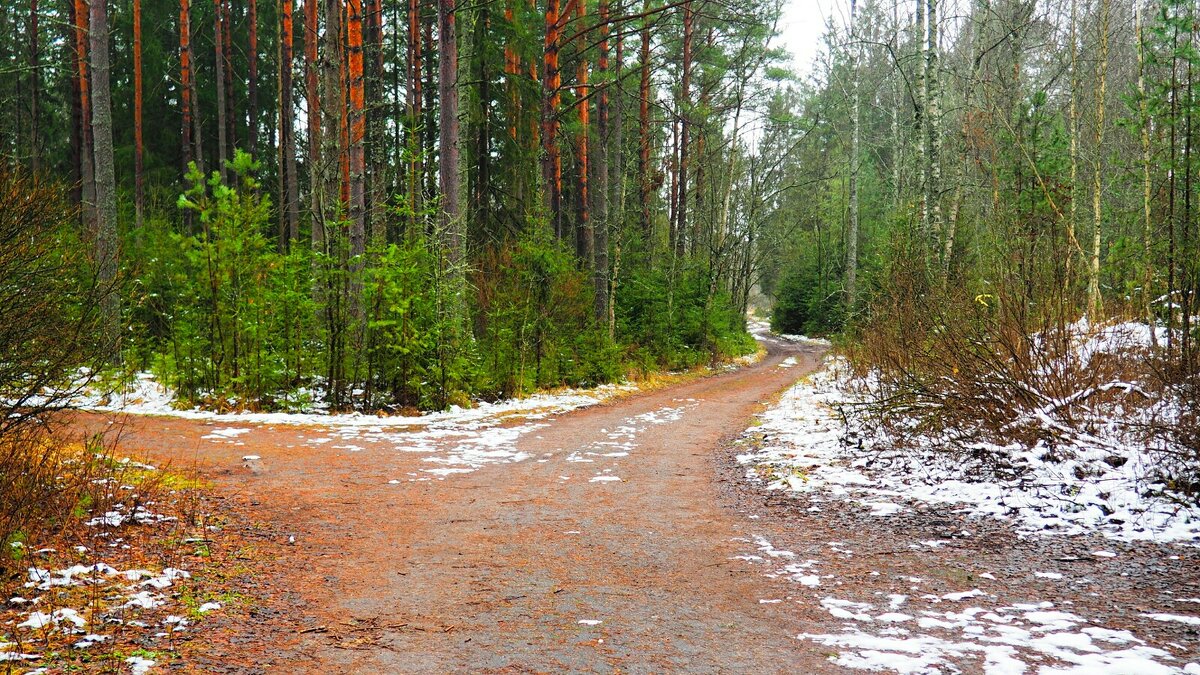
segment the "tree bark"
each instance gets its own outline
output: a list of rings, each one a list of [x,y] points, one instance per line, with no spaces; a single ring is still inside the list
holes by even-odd
[[[1104,130],[1106,106],[1107,74],[1109,46],[1109,33],[1111,0],[1100,0],[1100,34],[1097,70],[1098,85],[1096,114],[1095,151],[1093,157],[1093,232],[1088,291],[1088,314],[1093,322],[1100,320],[1103,308],[1099,282],[1102,239],[1102,158],[1104,154]]]
[[[92,83],[90,75],[89,56],[90,24],[92,18],[86,0],[74,0],[76,25],[75,30],[75,57],[79,82],[80,126],[80,167],[81,213],[85,232],[90,237],[96,237],[98,224],[96,211],[97,205],[95,177],[94,156]]]
[[[1138,71],[1137,80],[1142,173],[1142,235],[1143,257],[1142,293],[1143,313],[1147,325],[1151,327],[1150,334],[1152,344],[1157,347],[1157,331],[1153,329],[1157,323],[1153,310],[1153,292],[1154,264],[1152,242],[1152,223],[1151,200],[1152,194],[1151,163],[1150,123],[1145,75],[1146,64],[1142,12],[1140,5],[1134,5]]]
[[[350,199],[349,204],[351,256],[355,259],[352,269],[356,272],[361,271],[364,262],[366,225],[365,182],[365,111],[362,0],[347,0],[348,83],[349,87],[349,143],[348,150],[350,177]]]
[[[579,209],[576,230],[576,253],[585,269],[595,273],[593,225],[591,221],[589,173],[589,138],[590,132],[589,65],[586,55],[587,44],[591,33],[584,28],[586,20],[586,1],[576,1],[576,20],[578,24],[578,61],[576,71],[578,101],[578,110],[580,129],[577,142],[577,166],[579,186],[578,199]]]
[[[650,121],[649,117],[650,91],[650,49],[651,45],[650,20],[651,0],[644,0],[640,50],[639,119],[638,165],[639,193],[641,206],[640,223],[647,250],[653,250],[653,232],[650,214],[652,190],[650,171]]]
[[[690,0],[683,5],[681,82],[678,106],[680,119],[678,172],[677,202],[675,215],[676,219],[676,243],[675,255],[682,256],[684,249],[684,235],[690,230],[687,226],[689,166],[690,162],[689,149],[691,132],[690,125],[691,104],[690,100],[694,22],[693,2]],[[698,232],[694,232],[690,238],[690,251],[695,254],[698,243]]]
[[[227,135],[225,71],[225,61],[223,8],[224,0],[214,0],[214,35],[216,76],[215,80],[218,119],[217,124],[218,140],[217,170],[223,183],[227,183],[227,173],[225,163],[228,158]]]
[[[594,316],[598,325],[606,319],[608,310],[609,185],[610,124],[609,89],[612,81],[609,77],[609,57],[610,17],[608,0],[599,0],[598,13],[601,33],[597,66],[601,81],[600,95],[597,104],[597,146],[595,156],[595,175],[593,197],[595,223],[593,228],[594,238],[594,260],[593,273],[594,295]]]
[[[293,94],[293,70],[294,30],[292,0],[281,0],[279,8],[280,21],[279,76],[279,118],[280,170],[283,176],[283,192],[281,196],[280,215],[279,247],[281,251],[288,251],[291,244],[299,240],[299,204]]]
[[[857,0],[850,0],[850,43],[851,58],[850,62],[852,125],[850,157],[849,194],[849,220],[846,238],[846,270],[845,275],[846,306],[848,314],[853,315],[857,302],[857,277],[859,226],[859,178],[860,162],[861,108],[859,92],[859,66],[861,54],[857,31]]]
[[[247,150],[252,156],[257,157],[259,122],[258,81],[258,23],[257,0],[248,0],[248,25],[247,68],[248,76],[247,87],[248,105]]]
[[[30,115],[31,119],[30,136],[30,159],[32,172],[36,174],[40,171],[39,124],[40,69],[39,19],[38,0],[30,0],[30,17],[29,21],[30,45],[29,49],[30,83],[31,90],[30,99]]]
[[[135,226],[140,229],[143,225],[144,209],[143,100],[142,34],[141,25],[141,0],[133,0],[133,56],[134,78],[134,151],[135,173]]]
[[[463,221],[460,211],[459,141],[460,137],[459,118],[458,65],[456,25],[456,9],[454,0],[439,0],[438,8],[439,32],[438,48],[439,64],[439,184],[441,203],[441,226],[444,233],[452,281],[461,277],[465,243],[462,231]]]
[[[420,221],[420,212],[423,207],[423,146],[421,130],[422,113],[422,50],[421,21],[419,0],[409,0],[408,9],[408,41],[406,114],[407,146],[406,154],[408,158],[407,177],[407,190],[410,215],[410,231],[416,232]]]
[[[541,117],[542,149],[542,171],[550,220],[555,237],[561,240],[564,235],[561,205],[562,170],[557,138],[559,123],[557,118],[560,99],[561,75],[559,71],[559,55],[561,31],[560,0],[547,0],[545,15],[545,35],[543,57],[543,84]]]
[[[102,309],[108,356],[113,363],[120,360],[120,297],[117,286],[118,258],[116,194],[110,78],[109,33],[107,18],[107,0],[90,0],[90,52],[93,81],[92,120],[95,161],[96,207],[96,256],[98,267],[98,276],[103,292]]]
[[[941,207],[940,142],[940,102],[939,41],[940,29],[938,15],[939,0],[928,0],[927,9],[927,19],[928,23],[925,82],[926,114],[925,127],[928,151],[926,159],[926,201],[931,235],[935,244],[940,243],[943,227]]]
[[[318,40],[319,32],[318,9],[319,0],[304,0],[304,12],[305,85],[307,109],[307,130],[308,150],[307,165],[309,176],[309,203],[311,226],[311,242],[313,251],[325,253],[325,222],[323,218],[321,192],[324,182],[321,154],[321,106],[319,88]]]

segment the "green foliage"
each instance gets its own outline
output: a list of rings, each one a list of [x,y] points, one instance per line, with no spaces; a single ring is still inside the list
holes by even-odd
[[[224,185],[215,171],[206,184],[194,165],[188,177],[192,187],[179,199],[179,206],[198,213],[199,232],[188,235],[167,232],[152,224],[143,245],[153,249],[142,269],[133,316],[144,328],[142,341],[133,351],[155,367],[163,381],[177,390],[185,400],[223,406],[232,400],[236,404],[276,408],[282,403],[278,400],[299,385],[314,363],[309,347],[316,310],[309,293],[310,257],[300,246],[290,253],[280,253],[265,234],[271,217],[270,205],[253,176],[258,164],[239,150],[230,166],[237,184]]]
[[[792,271],[784,276],[776,290],[775,302],[771,314],[771,328],[775,333],[817,335],[825,335],[840,329],[844,319],[840,285],[834,289],[821,282],[816,259],[802,259]]]

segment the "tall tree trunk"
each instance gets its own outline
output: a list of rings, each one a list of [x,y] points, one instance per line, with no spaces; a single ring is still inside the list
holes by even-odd
[[[930,233],[935,244],[939,243],[943,228],[941,207],[940,142],[940,81],[939,44],[940,28],[938,16],[939,0],[927,0],[927,19],[928,23],[925,82],[926,112],[925,127],[928,151],[926,162],[927,179],[926,184],[926,201],[929,219]]]
[[[233,82],[234,75],[233,62],[233,43],[231,9],[232,0],[222,0],[222,28],[224,33],[223,50],[224,73],[227,137],[229,157],[232,158],[234,149],[238,147],[236,131],[236,107]]]
[[[928,237],[931,230],[931,222],[930,205],[927,201],[929,172],[928,163],[930,152],[928,144],[929,137],[925,129],[929,101],[926,80],[928,64],[928,47],[925,8],[926,0],[916,0],[914,32],[918,61],[915,71],[915,96],[919,96],[919,104],[914,107],[914,129],[917,136],[920,156],[918,185],[920,189],[921,223],[921,236]]]
[[[448,253],[448,261],[451,267],[451,279],[454,283],[453,292],[459,293],[458,283],[463,273],[465,239],[462,232],[463,222],[460,211],[459,138],[459,126],[458,61],[456,27],[456,10],[454,0],[439,0],[438,9],[439,38],[438,43],[439,78],[439,180],[441,224]]]
[[[892,95],[891,126],[892,156],[891,160],[892,186],[892,208],[898,210],[902,202],[902,172],[904,148],[904,144],[901,133],[900,122],[901,109],[903,105],[903,83],[904,77],[899,65],[895,64],[889,74]],[[892,34],[889,41],[892,54],[898,54],[900,24],[899,19],[899,2],[893,2],[893,11]]]
[[[490,12],[488,3],[481,3],[474,17],[473,54],[469,61],[472,72],[471,78],[477,88],[473,108],[469,114],[473,121],[473,154],[468,164],[475,169],[470,173],[469,188],[470,200],[469,219],[479,230],[491,232],[491,211],[489,207],[489,196],[491,189],[491,163],[490,141],[492,132],[491,125],[491,81],[490,62],[486,55],[490,29]],[[505,61],[507,68],[508,56],[506,44]]]
[[[97,203],[94,160],[94,140],[92,86],[89,63],[90,17],[88,2],[84,0],[74,0],[76,25],[75,30],[75,57],[79,81],[80,123],[80,174],[82,215],[84,228],[89,237],[96,237],[98,224],[96,211]]]
[[[595,223],[593,228],[594,236],[594,263],[593,272],[594,294],[594,318],[599,325],[607,316],[608,308],[609,184],[610,129],[609,90],[612,82],[609,78],[609,56],[610,16],[608,0],[599,0],[598,13],[601,33],[597,65],[602,83],[597,104],[597,146],[595,156],[595,174],[593,196]]]
[[[217,123],[218,139],[217,169],[222,182],[227,182],[226,160],[228,160],[226,106],[224,30],[223,11],[224,0],[214,0],[214,33],[216,77],[215,81],[218,119]]]
[[[1153,310],[1153,294],[1154,264],[1152,242],[1152,223],[1151,200],[1152,195],[1151,166],[1150,122],[1145,75],[1146,64],[1141,5],[1135,4],[1134,10],[1138,73],[1137,78],[1142,174],[1142,235],[1143,257],[1142,292],[1143,314],[1148,326],[1152,344],[1157,348],[1157,331],[1153,329],[1157,323]]]
[[[134,78],[134,150],[135,172],[135,226],[140,229],[143,223],[144,213],[143,134],[143,78],[142,55],[141,0],[133,0],[133,56]]]
[[[364,58],[368,60],[365,66],[365,99],[372,102],[365,109],[366,137],[364,141],[364,154],[366,165],[372,168],[366,178],[366,215],[369,241],[376,246],[382,245],[387,239],[385,209],[392,173],[392,163],[388,160],[384,87],[385,62],[384,55],[383,7],[382,0],[367,0],[365,17]]]
[[[204,175],[203,145],[201,135],[201,124],[194,68],[196,62],[191,40],[190,7],[190,0],[180,0],[180,44],[181,88],[183,115],[183,173],[186,174],[190,163],[194,161],[200,173]],[[190,227],[191,213],[185,215],[185,220]]]
[[[1070,206],[1066,225],[1068,250],[1065,258],[1065,283],[1068,291],[1072,291],[1074,285],[1073,262],[1077,251],[1082,256],[1083,252],[1077,238],[1079,189],[1078,190],[1079,138],[1079,118],[1077,104],[1079,83],[1078,74],[1078,44],[1077,31],[1078,21],[1077,0],[1071,0],[1069,40],[1070,46],[1070,86],[1068,112],[1069,158],[1070,165],[1069,172]]]
[[[676,216],[676,244],[675,255],[682,256],[684,249],[684,234],[689,231],[687,226],[688,198],[689,145],[691,136],[690,121],[691,108],[690,97],[694,22],[693,1],[689,0],[683,5],[683,23],[680,99],[678,104],[680,121],[678,180]],[[696,233],[692,233],[690,240],[690,251],[695,254],[698,244]]]
[[[365,182],[365,98],[363,44],[363,23],[362,0],[347,0],[347,13],[348,78],[350,107],[349,114],[349,143],[348,147],[350,194],[349,208],[350,226],[350,255],[355,258],[353,268],[355,272],[360,271],[364,262],[366,225]]]
[[[90,59],[93,80],[92,121],[95,162],[96,207],[96,256],[98,267],[98,277],[104,292],[102,309],[108,356],[113,363],[120,360],[120,297],[117,286],[118,258],[116,194],[110,78],[109,35],[106,0],[90,0]]]
[[[586,1],[575,2],[578,39],[577,47],[578,59],[576,74],[580,130],[577,142],[578,202],[578,222],[576,228],[576,253],[585,269],[594,272],[594,235],[590,209],[589,140],[590,129],[589,66],[586,55],[587,44],[591,37],[591,32],[586,30]]]
[[[32,172],[36,174],[40,171],[40,150],[39,129],[40,63],[39,20],[38,0],[30,0],[30,12],[29,27],[30,39],[29,56],[30,78],[30,115],[31,119],[30,134],[30,158]]]
[[[324,170],[321,157],[321,105],[319,89],[318,39],[319,35],[318,6],[321,0],[304,0],[304,10],[305,88],[307,108],[307,131],[308,149],[307,164],[309,176],[309,201],[312,249],[316,252],[325,253],[325,221],[323,217],[321,193],[324,183]]]
[[[608,239],[611,243],[611,256],[604,268],[607,278],[606,296],[607,308],[606,324],[609,341],[615,340],[615,307],[622,237],[626,217],[625,208],[628,182],[626,172],[628,155],[624,143],[625,110],[629,99],[619,85],[615,90],[615,104],[612,111],[612,144],[608,146],[616,151],[609,176],[615,207],[609,211],[616,215],[605,218]],[[622,84],[624,76],[624,25],[618,22],[615,26],[616,41],[614,82]],[[624,16],[624,0],[616,0],[615,11],[616,16]],[[610,247],[605,245],[606,257]]]
[[[861,54],[857,31],[857,0],[851,0],[850,7],[850,62],[852,126],[850,156],[849,195],[849,220],[846,238],[846,273],[845,283],[847,312],[853,316],[857,303],[857,279],[859,224],[859,178],[860,164],[861,106],[859,92],[859,66]]]
[[[258,25],[257,0],[248,0],[248,30],[247,61],[248,75],[247,88],[248,104],[247,151],[253,156],[257,157],[259,123],[258,78]],[[311,4],[311,0],[307,0],[306,5]]]
[[[294,30],[292,0],[281,0],[279,8],[280,27],[279,66],[279,122],[280,170],[283,177],[280,210],[279,248],[283,251],[289,250],[291,243],[299,240],[299,201],[297,171],[293,92],[293,72]]]
[[[1100,0],[1100,37],[1097,70],[1098,85],[1096,114],[1095,151],[1093,157],[1093,232],[1088,291],[1088,313],[1093,322],[1098,321],[1101,317],[1102,309],[1102,299],[1099,282],[1102,239],[1101,235],[1102,215],[1102,160],[1104,152],[1104,128],[1107,103],[1106,99],[1110,14],[1111,0]]]
[[[406,115],[407,119],[406,127],[408,148],[407,191],[410,214],[409,230],[416,233],[420,220],[420,212],[423,207],[423,148],[421,128],[422,116],[422,44],[420,7],[419,0],[409,0],[408,9],[408,41]]]
[[[545,15],[545,35],[543,57],[543,85],[541,118],[543,155],[542,160],[542,171],[552,228],[556,238],[561,239],[564,235],[561,208],[561,158],[557,140],[561,77],[559,70],[559,57],[561,30],[560,0],[547,0]]]
[[[83,206],[82,201],[82,180],[81,176],[83,143],[82,139],[83,111],[81,104],[81,83],[80,78],[81,68],[80,53],[76,48],[76,36],[79,23],[76,14],[77,3],[72,0],[66,1],[68,23],[65,27],[64,41],[69,57],[70,106],[69,149],[69,171],[71,188],[69,194],[70,203],[80,214],[82,223]]]
[[[638,168],[639,192],[641,208],[640,223],[647,250],[653,250],[653,234],[650,213],[651,198],[653,189],[650,173],[650,120],[649,116],[650,94],[650,76],[651,66],[650,59],[651,43],[650,18],[651,0],[644,0],[641,33],[640,55],[639,114],[639,140],[638,144],[639,158]]]

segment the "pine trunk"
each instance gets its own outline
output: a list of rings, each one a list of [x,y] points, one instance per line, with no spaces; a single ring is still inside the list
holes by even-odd
[[[550,220],[556,239],[564,237],[561,207],[561,161],[557,139],[559,123],[557,118],[560,99],[561,76],[559,70],[559,55],[561,31],[560,0],[548,0],[545,15],[545,35],[543,57],[543,82],[541,122],[542,145],[543,149],[542,166],[543,180]]]
[[[576,2],[576,18],[578,25],[578,62],[576,70],[579,121],[580,129],[577,141],[578,201],[578,222],[576,228],[576,253],[585,269],[594,271],[594,234],[591,219],[589,186],[589,139],[590,129],[589,66],[586,56],[587,41],[591,34],[585,29],[586,13],[586,2],[581,0]]]
[[[257,157],[259,113],[258,90],[257,82],[258,78],[258,23],[257,0],[248,0],[248,20],[247,71],[248,75],[247,88],[248,103],[247,150],[252,156]]]
[[[86,0],[74,0],[76,25],[75,32],[75,54],[79,84],[80,126],[80,162],[81,208],[84,230],[89,237],[95,237],[97,233],[97,207],[94,160],[92,83],[90,77],[89,52],[90,26],[91,18]]]
[[[347,0],[347,57],[349,96],[349,134],[348,153],[350,194],[349,207],[350,229],[350,254],[355,260],[353,268],[356,272],[361,270],[364,261],[366,225],[365,180],[365,111],[362,0]]]
[[[141,14],[141,0],[133,0],[133,56],[134,78],[134,151],[135,173],[135,224],[138,229],[142,227],[144,215],[143,134],[143,80]]]
[[[323,184],[323,174],[321,156],[321,106],[319,88],[318,38],[319,34],[318,9],[319,0],[304,0],[304,10],[305,88],[307,108],[307,131],[308,149],[306,162],[309,176],[309,204],[311,228],[311,241],[313,250],[317,252],[325,252],[325,222],[322,215],[322,206],[321,192]]]
[[[280,169],[283,177],[280,210],[279,248],[284,251],[288,250],[291,244],[299,239],[299,204],[293,96],[293,67],[294,33],[292,0],[281,0],[279,11],[280,16],[279,77],[279,121]]]
[[[456,8],[453,0],[439,0],[438,9],[439,36],[438,43],[439,78],[439,189],[441,201],[441,225],[445,238],[452,280],[462,275],[461,265],[464,259],[464,240],[461,230],[463,223],[460,210],[459,142],[460,138],[459,111],[457,38],[456,31]]]
[[[597,146],[595,156],[595,176],[593,189],[594,239],[594,263],[593,272],[594,294],[594,316],[597,323],[602,323],[607,316],[608,307],[609,189],[610,120],[609,101],[609,51],[610,21],[608,0],[599,0],[598,13],[601,33],[597,66],[602,81],[597,104]]]
[[[117,286],[118,259],[116,191],[110,76],[109,37],[106,0],[90,0],[90,62],[92,70],[92,123],[95,160],[96,210],[96,257],[98,268],[98,279],[103,290],[102,310],[108,357],[113,363],[120,360],[120,297]]]
[[[680,119],[679,145],[678,184],[676,215],[676,245],[675,254],[682,257],[685,247],[685,235],[688,231],[688,213],[689,150],[691,132],[690,123],[690,109],[693,36],[694,32],[694,21],[693,2],[690,0],[683,5],[683,28],[682,45],[681,82],[678,106]],[[694,254],[698,246],[696,232],[690,238],[690,250]]]
[[[215,81],[217,105],[217,121],[218,141],[217,170],[223,183],[227,183],[226,160],[228,159],[227,136],[225,70],[224,46],[223,9],[224,0],[214,0],[214,33],[216,77]]]
[[[29,23],[30,43],[29,54],[30,76],[30,116],[31,120],[30,133],[30,153],[31,169],[36,175],[40,170],[39,125],[40,67],[39,19],[38,0],[30,0],[30,16]]]
[[[640,201],[641,205],[640,226],[647,250],[653,250],[653,234],[650,213],[652,190],[650,171],[650,120],[649,115],[650,93],[650,42],[651,38],[649,13],[651,8],[650,0],[644,0],[641,33],[640,58],[639,111],[638,172]]]

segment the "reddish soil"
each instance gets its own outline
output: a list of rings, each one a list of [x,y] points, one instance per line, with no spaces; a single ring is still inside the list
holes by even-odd
[[[819,647],[794,640],[823,610],[760,604],[757,599],[779,595],[760,570],[732,557],[746,552],[747,543],[734,540],[764,529],[738,512],[714,485],[722,473],[720,452],[773,397],[818,363],[817,348],[772,343],[767,359],[756,365],[561,415],[544,428],[521,437],[517,448],[543,461],[500,464],[434,481],[387,483],[429,466],[418,453],[396,451],[394,444],[355,439],[362,452],[303,444],[327,432],[317,427],[260,426],[226,444],[200,438],[214,431],[212,423],[172,418],[126,418],[121,441],[125,452],[196,467],[222,491],[244,504],[248,520],[271,525],[281,540],[296,538],[266,569],[248,620],[227,625],[194,653],[203,669],[233,672],[445,672],[466,670],[491,672],[620,671],[812,672],[827,667]],[[683,407],[677,421],[644,425],[627,457],[596,457],[592,464],[567,461],[571,451],[609,440],[609,433],[639,415]],[[606,468],[621,481],[591,482],[590,478]],[[800,365],[778,367],[789,356]],[[259,461],[242,462],[244,455],[260,455]]]
[[[979,588],[994,598],[990,604],[1048,601],[1113,629],[1131,629],[1148,643],[1171,652],[1177,667],[1200,656],[1197,626],[1149,621],[1141,612],[1171,611],[1172,597],[1200,596],[1200,561],[1194,548],[1124,545],[1088,537],[1019,538],[1001,523],[967,520],[952,508],[919,507],[888,518],[870,517],[860,504],[767,492],[745,480],[745,469],[735,463],[733,441],[773,397],[815,367],[821,352],[815,347],[769,342],[769,356],[760,364],[557,416],[516,443],[531,458],[434,480],[408,481],[429,467],[428,452],[401,452],[394,441],[351,440],[361,452],[310,442],[331,432],[319,427],[229,425],[252,429],[228,443],[201,439],[213,431],[212,423],[166,418],[129,418],[122,441],[127,451],[198,468],[257,531],[273,533],[273,549],[260,551],[256,582],[242,590],[253,597],[241,613],[213,619],[207,638],[193,642],[178,665],[206,672],[777,672],[800,673],[844,672],[828,660],[838,649],[795,638],[800,633],[839,633],[844,625],[818,604],[824,594],[869,603],[893,593],[940,594]],[[754,537],[820,562],[821,587],[810,589],[771,575],[779,566],[736,558],[760,552]],[[591,456],[592,463],[570,461],[574,450],[611,451],[612,432],[630,423],[639,428],[627,457]],[[980,672],[979,659],[966,659],[947,672]],[[1037,577],[1041,569],[1065,572],[1066,582]],[[912,543],[936,538],[948,542],[933,550]],[[1090,556],[1099,547],[1119,552],[1115,559]],[[590,481],[606,469],[620,481]],[[645,414],[659,414],[659,424],[633,421]]]

